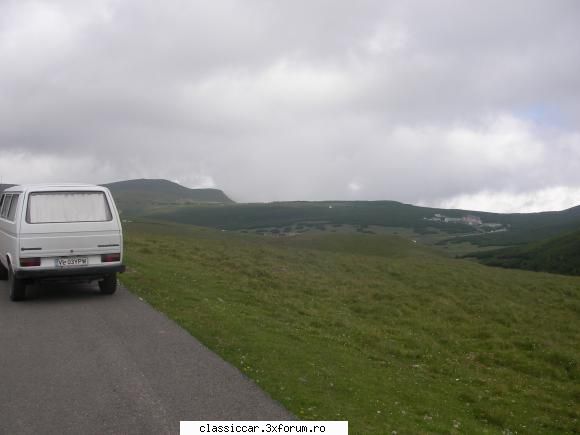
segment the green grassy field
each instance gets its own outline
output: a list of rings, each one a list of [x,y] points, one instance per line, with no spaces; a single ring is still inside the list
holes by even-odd
[[[301,419],[349,420],[352,434],[429,433],[578,433],[580,425],[579,347],[580,339],[580,278],[492,268],[468,261],[451,259],[431,249],[398,236],[359,234],[306,234],[293,237],[267,237],[170,224],[132,223],[126,227],[126,260],[129,271],[122,276],[123,283],[261,385],[266,391]]]

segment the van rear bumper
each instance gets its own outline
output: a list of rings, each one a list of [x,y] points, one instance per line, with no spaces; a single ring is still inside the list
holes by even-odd
[[[126,268],[125,265],[114,265],[110,266],[100,266],[56,269],[28,270],[19,269],[14,272],[14,276],[19,279],[57,279],[74,278],[72,277],[94,279],[103,277],[115,273],[120,273],[124,272]]]

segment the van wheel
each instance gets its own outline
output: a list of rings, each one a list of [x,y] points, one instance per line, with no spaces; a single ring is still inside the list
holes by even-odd
[[[26,297],[26,286],[24,281],[20,279],[14,277],[12,270],[10,269],[8,272],[9,285],[10,289],[10,299],[13,301],[23,301]]]
[[[7,280],[8,278],[8,269],[5,268],[1,262],[0,263],[0,280]]]
[[[116,274],[112,274],[107,276],[102,280],[98,282],[101,294],[105,294],[109,295],[114,294],[117,288],[117,278]]]

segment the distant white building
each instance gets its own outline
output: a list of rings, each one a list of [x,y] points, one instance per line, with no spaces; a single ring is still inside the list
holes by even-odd
[[[467,215],[462,218],[462,221],[470,225],[482,225],[482,221],[480,217],[472,215]]]
[[[459,223],[466,224],[474,226],[479,226],[483,225],[481,218],[477,216],[473,215],[466,215],[462,217],[448,217],[442,214],[435,214],[430,218],[422,218],[430,221],[437,221],[447,223]]]

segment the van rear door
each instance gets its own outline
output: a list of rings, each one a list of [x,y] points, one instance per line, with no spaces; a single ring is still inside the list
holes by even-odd
[[[52,257],[83,255],[96,257],[90,263],[95,264],[102,253],[122,253],[122,236],[120,224],[112,199],[104,191],[96,190],[94,191],[74,191],[32,192],[28,194],[25,214],[21,220],[20,243],[20,250],[21,256]]]

